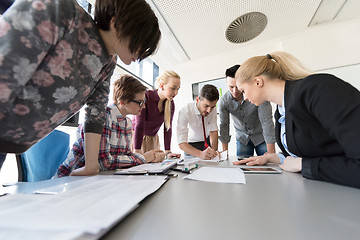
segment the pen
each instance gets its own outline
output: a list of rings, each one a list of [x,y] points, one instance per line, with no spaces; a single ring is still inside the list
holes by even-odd
[[[189,170],[185,170],[177,168],[173,168],[175,169],[171,169],[175,171],[180,171],[184,173],[190,174],[192,172]]]
[[[178,163],[182,163],[184,160],[185,159],[181,159]]]

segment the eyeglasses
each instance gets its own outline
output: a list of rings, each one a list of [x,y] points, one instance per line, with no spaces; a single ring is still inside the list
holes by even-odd
[[[136,103],[140,106],[138,107],[142,107],[145,103],[147,99],[146,100],[146,96],[143,101],[130,100],[128,101]]]

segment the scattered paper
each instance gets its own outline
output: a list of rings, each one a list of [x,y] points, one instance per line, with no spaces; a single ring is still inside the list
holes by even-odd
[[[227,183],[237,183],[246,184],[245,176],[243,172],[240,168],[227,168],[207,167],[202,167],[187,176],[186,176],[182,179],[187,179],[194,180],[210,182]]]

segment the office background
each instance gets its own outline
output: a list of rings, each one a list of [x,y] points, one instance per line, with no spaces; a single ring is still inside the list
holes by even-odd
[[[161,44],[157,53],[149,58],[159,66],[159,74],[166,70],[175,70],[181,77],[181,88],[178,95],[174,98],[176,109],[173,125],[174,133],[171,148],[174,152],[180,152],[176,138],[176,126],[177,112],[184,104],[193,100],[192,89],[192,84],[205,81],[224,78],[225,69],[236,64],[240,64],[251,56],[262,55],[276,51],[285,51],[289,52],[299,59],[304,65],[315,72],[328,72],[336,74],[360,89],[360,49],[358,45],[360,41],[360,1],[354,0],[341,1],[317,0],[278,1],[278,0],[261,1],[239,0],[208,1],[196,0],[192,1],[178,0],[146,0],[157,14],[162,34]],[[267,18],[267,24],[263,32],[253,39],[243,43],[232,43],[226,40],[226,30],[233,20],[248,12],[262,12]],[[235,151],[235,142],[233,138],[229,146],[229,151]],[[323,20],[318,18],[325,11]],[[233,136],[234,128],[229,131]],[[318,20],[318,24],[314,24],[314,20]],[[95,0],[89,0],[91,4]]]
[[[258,1],[240,0],[208,1],[196,0],[192,1],[176,0],[146,0],[158,15],[162,34],[161,44],[157,53],[148,59],[152,61],[144,64],[144,69],[150,69],[151,64],[155,63],[158,68],[151,75],[145,74],[139,78],[147,78],[150,84],[154,79],[157,71],[160,75],[164,70],[175,70],[181,77],[181,88],[178,95],[174,98],[176,109],[173,125],[174,133],[171,147],[174,152],[180,152],[176,138],[176,126],[177,112],[184,104],[193,100],[192,89],[192,84],[205,81],[224,78],[225,69],[235,64],[240,64],[251,56],[262,55],[276,51],[286,51],[291,53],[296,57],[307,67],[316,72],[332,72],[360,89],[360,49],[358,45],[360,41],[360,1],[355,0],[339,1],[317,0],[280,1],[276,0]],[[242,15],[255,10],[264,13],[267,18],[267,25],[262,33],[254,39],[244,43],[235,44],[227,41],[225,35],[225,30],[233,20]],[[341,5],[331,8],[327,11],[337,8],[337,12],[332,19],[317,25],[309,26],[321,6],[330,2],[335,2]],[[233,138],[228,150],[235,151],[235,142]],[[116,70],[116,74],[127,73],[125,69],[120,68]],[[129,66],[135,71],[140,71],[140,66]],[[95,0],[88,0],[93,6]],[[85,3],[86,0],[78,0]],[[231,129],[230,133],[234,135]]]

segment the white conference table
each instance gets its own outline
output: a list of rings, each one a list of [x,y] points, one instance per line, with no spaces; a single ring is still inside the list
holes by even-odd
[[[284,172],[280,174],[246,174],[246,184],[228,184],[204,182],[181,179],[186,174],[175,172],[180,175],[176,178],[172,178],[156,192],[141,202],[140,206],[107,232],[101,239],[116,239],[137,240],[152,239],[156,240],[169,239],[175,240],[194,239],[200,240],[231,239],[293,239],[297,240],[308,239],[360,239],[360,189],[352,188],[329,183],[304,179],[301,174]],[[67,177],[56,182],[71,181],[77,181],[76,177]],[[33,188],[18,188],[18,192],[34,191],[35,183]],[[227,162],[206,165],[232,166],[231,162]],[[41,188],[46,184],[52,184],[50,180],[42,183]]]

